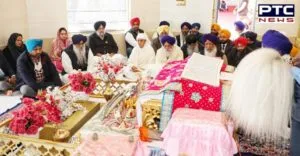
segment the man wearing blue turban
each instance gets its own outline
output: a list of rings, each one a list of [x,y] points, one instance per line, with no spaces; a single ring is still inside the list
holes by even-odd
[[[161,42],[163,46],[157,51],[156,58],[156,64],[164,64],[172,61],[183,60],[183,53],[181,49],[176,44],[175,46],[176,39],[173,37],[167,35],[161,38]]]
[[[50,86],[59,86],[63,85],[58,74],[55,67],[51,61],[48,55],[44,52],[42,50],[43,41],[39,39],[30,39],[26,41],[27,52],[22,53],[19,57],[17,61],[17,88],[20,88],[20,90],[23,96],[31,97],[35,97],[38,90],[44,89]]]

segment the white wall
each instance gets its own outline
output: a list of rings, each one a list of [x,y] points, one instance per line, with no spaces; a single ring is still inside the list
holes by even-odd
[[[58,28],[67,26],[67,5],[66,0],[26,0],[27,8],[27,13],[29,37],[32,38],[46,38],[55,37],[57,32]]]
[[[160,20],[168,20],[171,24],[172,30],[176,31],[180,31],[180,26],[182,22],[186,21],[191,23],[198,22],[202,24],[200,32],[210,32],[210,26],[212,22],[213,6],[213,0],[186,0],[186,6],[176,6],[176,1],[174,0],[161,0],[160,3]]]
[[[141,18],[141,25],[140,27],[146,31],[154,31],[159,24],[160,20],[159,15],[160,17],[160,1],[165,1],[163,0],[131,0],[131,9],[130,11],[131,17],[137,17]]]
[[[263,34],[269,29],[274,29],[280,31],[285,32],[287,36],[292,37],[296,37],[299,29],[300,23],[300,0],[267,0],[269,1],[263,0],[257,0],[257,4],[295,4],[295,23],[289,23],[291,24],[283,23],[275,23],[277,24],[271,23],[260,23],[256,22],[255,25],[255,30],[258,34],[262,35]]]
[[[0,30],[0,48],[3,48],[7,43],[7,41],[12,32],[17,32],[23,34],[24,37],[27,37],[28,33],[27,28],[28,28],[25,2],[24,0],[1,0],[0,9],[0,19],[1,23]]]

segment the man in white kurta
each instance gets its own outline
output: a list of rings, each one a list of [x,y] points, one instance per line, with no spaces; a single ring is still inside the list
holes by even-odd
[[[148,40],[147,41],[147,36],[143,33],[139,33],[137,37],[138,46],[134,47],[128,61],[128,64],[138,68],[143,69],[149,64],[154,64],[155,62],[155,53]]]
[[[175,44],[175,38],[167,35],[167,36],[162,37],[161,42],[164,45],[157,51],[156,60],[156,64],[165,64],[172,61],[183,60],[183,53],[181,49],[176,45]]]
[[[73,44],[72,44],[63,51],[62,56],[62,64],[64,69],[64,73],[66,73],[67,74],[62,77],[62,79],[65,84],[68,80],[68,74],[77,73],[75,72],[82,71],[87,71],[91,66],[92,60],[94,55],[89,47],[85,45],[87,39],[85,36],[81,35],[74,35],[72,38],[72,40]]]

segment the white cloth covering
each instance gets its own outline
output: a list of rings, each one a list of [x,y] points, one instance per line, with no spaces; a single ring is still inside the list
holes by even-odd
[[[128,64],[131,65],[135,66],[135,67],[144,69],[148,64],[154,64],[155,62],[155,53],[152,47],[147,39],[147,36],[144,34],[139,34],[137,37],[137,39],[142,39],[146,40],[145,44],[143,48],[140,48],[140,46],[136,46],[132,51],[132,52],[128,61]]]

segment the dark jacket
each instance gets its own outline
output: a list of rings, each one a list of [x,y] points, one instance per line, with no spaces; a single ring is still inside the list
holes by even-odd
[[[5,57],[10,66],[16,74],[17,67],[16,66],[18,57],[26,50],[26,46],[24,45],[23,44],[22,48],[18,48],[15,46],[8,46],[3,49],[3,54]]]
[[[155,38],[152,42],[151,46],[152,46],[155,52],[156,53],[158,49],[159,49],[163,46],[162,45],[160,41],[159,37]]]
[[[41,55],[42,66],[44,73],[44,77],[45,77],[43,81],[39,83],[36,82],[36,75],[34,69],[34,65],[29,55],[29,53],[25,52],[19,56],[19,57],[17,61],[17,88],[19,88],[23,85],[28,85],[36,91],[40,89],[44,89],[48,87],[49,86],[62,86],[62,83],[55,67],[47,54],[43,52]]]
[[[108,33],[105,33],[103,41],[96,32],[89,36],[89,40],[88,42],[91,49],[94,55],[98,54],[98,53],[102,54],[113,53],[118,53],[118,47],[112,35]]]
[[[261,48],[261,46],[262,46],[260,41],[255,41],[254,43],[250,44],[248,44],[248,48],[249,47],[251,51],[253,51],[257,49]]]
[[[236,48],[234,46],[231,51],[228,55],[227,57],[228,61],[228,65],[230,65],[236,67],[237,67],[241,60],[247,55],[251,52],[251,51],[252,50],[247,47],[245,48],[243,52],[238,52]]]
[[[178,47],[181,47],[180,39],[180,35],[177,35],[176,38],[176,40]]]
[[[295,80],[294,89],[294,104],[292,110],[292,118],[298,122],[300,122],[300,84],[296,81]]]
[[[228,55],[231,51],[234,46],[232,41],[230,40],[229,40],[225,43],[223,43],[226,44],[224,54],[225,52],[225,54],[228,58]],[[222,52],[223,52],[222,49],[223,47],[222,46],[223,44],[221,43],[220,42],[217,46],[218,49]]]
[[[187,58],[189,56],[188,51],[188,46],[189,45],[185,44],[181,47],[181,49],[183,52],[184,58]],[[204,48],[202,44],[198,43],[199,54],[200,53],[204,53]]]
[[[9,63],[7,61],[4,55],[3,55],[1,51],[0,52],[0,68],[3,72],[5,75],[5,76],[12,77],[10,76],[15,75],[15,73],[12,68],[11,68]],[[2,77],[1,79],[3,79]]]

